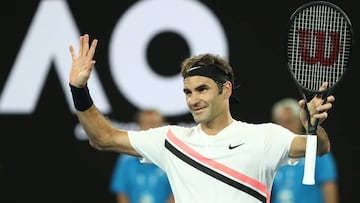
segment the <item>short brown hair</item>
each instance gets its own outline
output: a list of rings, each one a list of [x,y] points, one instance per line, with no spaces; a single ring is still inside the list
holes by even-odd
[[[183,61],[181,65],[181,73],[184,79],[187,75],[190,68],[197,66],[204,66],[213,65],[217,67],[221,70],[230,78],[230,82],[234,85],[234,75],[233,70],[228,61],[218,55],[215,55],[207,53],[208,54],[202,54],[191,57],[188,58]]]

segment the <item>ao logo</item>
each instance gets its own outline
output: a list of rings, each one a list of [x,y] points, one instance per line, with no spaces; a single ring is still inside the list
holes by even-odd
[[[139,108],[152,107],[158,108],[163,113],[168,116],[186,113],[187,109],[182,91],[182,78],[179,74],[168,78],[157,74],[147,65],[145,51],[150,40],[159,33],[166,31],[171,31],[183,37],[188,44],[191,55],[208,52],[228,57],[228,50],[227,41],[222,26],[212,12],[205,6],[197,1],[160,0],[140,1],[136,3],[125,12],[115,26],[110,41],[109,59],[110,69],[117,88],[121,91],[128,101]],[[68,77],[71,60],[68,49],[68,45],[72,44],[76,46],[80,35],[66,1],[43,0],[41,1],[8,77],[0,97],[0,114],[32,114],[45,83],[52,62],[57,73],[69,107],[75,113],[68,84]],[[111,112],[111,107],[95,68],[89,81],[90,91],[97,106],[101,111],[107,114]],[[151,90],[151,97],[147,96]]]

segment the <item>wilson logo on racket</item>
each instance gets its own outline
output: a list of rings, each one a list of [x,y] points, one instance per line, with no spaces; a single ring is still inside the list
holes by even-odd
[[[298,29],[299,41],[299,51],[302,61],[307,64],[320,64],[324,66],[330,66],[334,65],[337,61],[339,52],[339,32],[331,32],[327,33],[322,31],[314,31],[302,29]]]

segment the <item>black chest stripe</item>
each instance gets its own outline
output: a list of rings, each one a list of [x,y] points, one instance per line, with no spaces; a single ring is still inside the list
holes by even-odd
[[[178,150],[167,140],[165,140],[165,147],[177,157],[193,167],[209,175],[214,178],[242,191],[254,197],[264,203],[266,203],[266,197],[257,191],[245,185],[235,181],[203,165],[184,154]]]

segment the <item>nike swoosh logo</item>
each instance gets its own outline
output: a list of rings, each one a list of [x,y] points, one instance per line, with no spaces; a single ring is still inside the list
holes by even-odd
[[[231,145],[231,144],[227,147],[231,150],[234,149],[244,144],[245,143],[243,143],[236,145]]]

